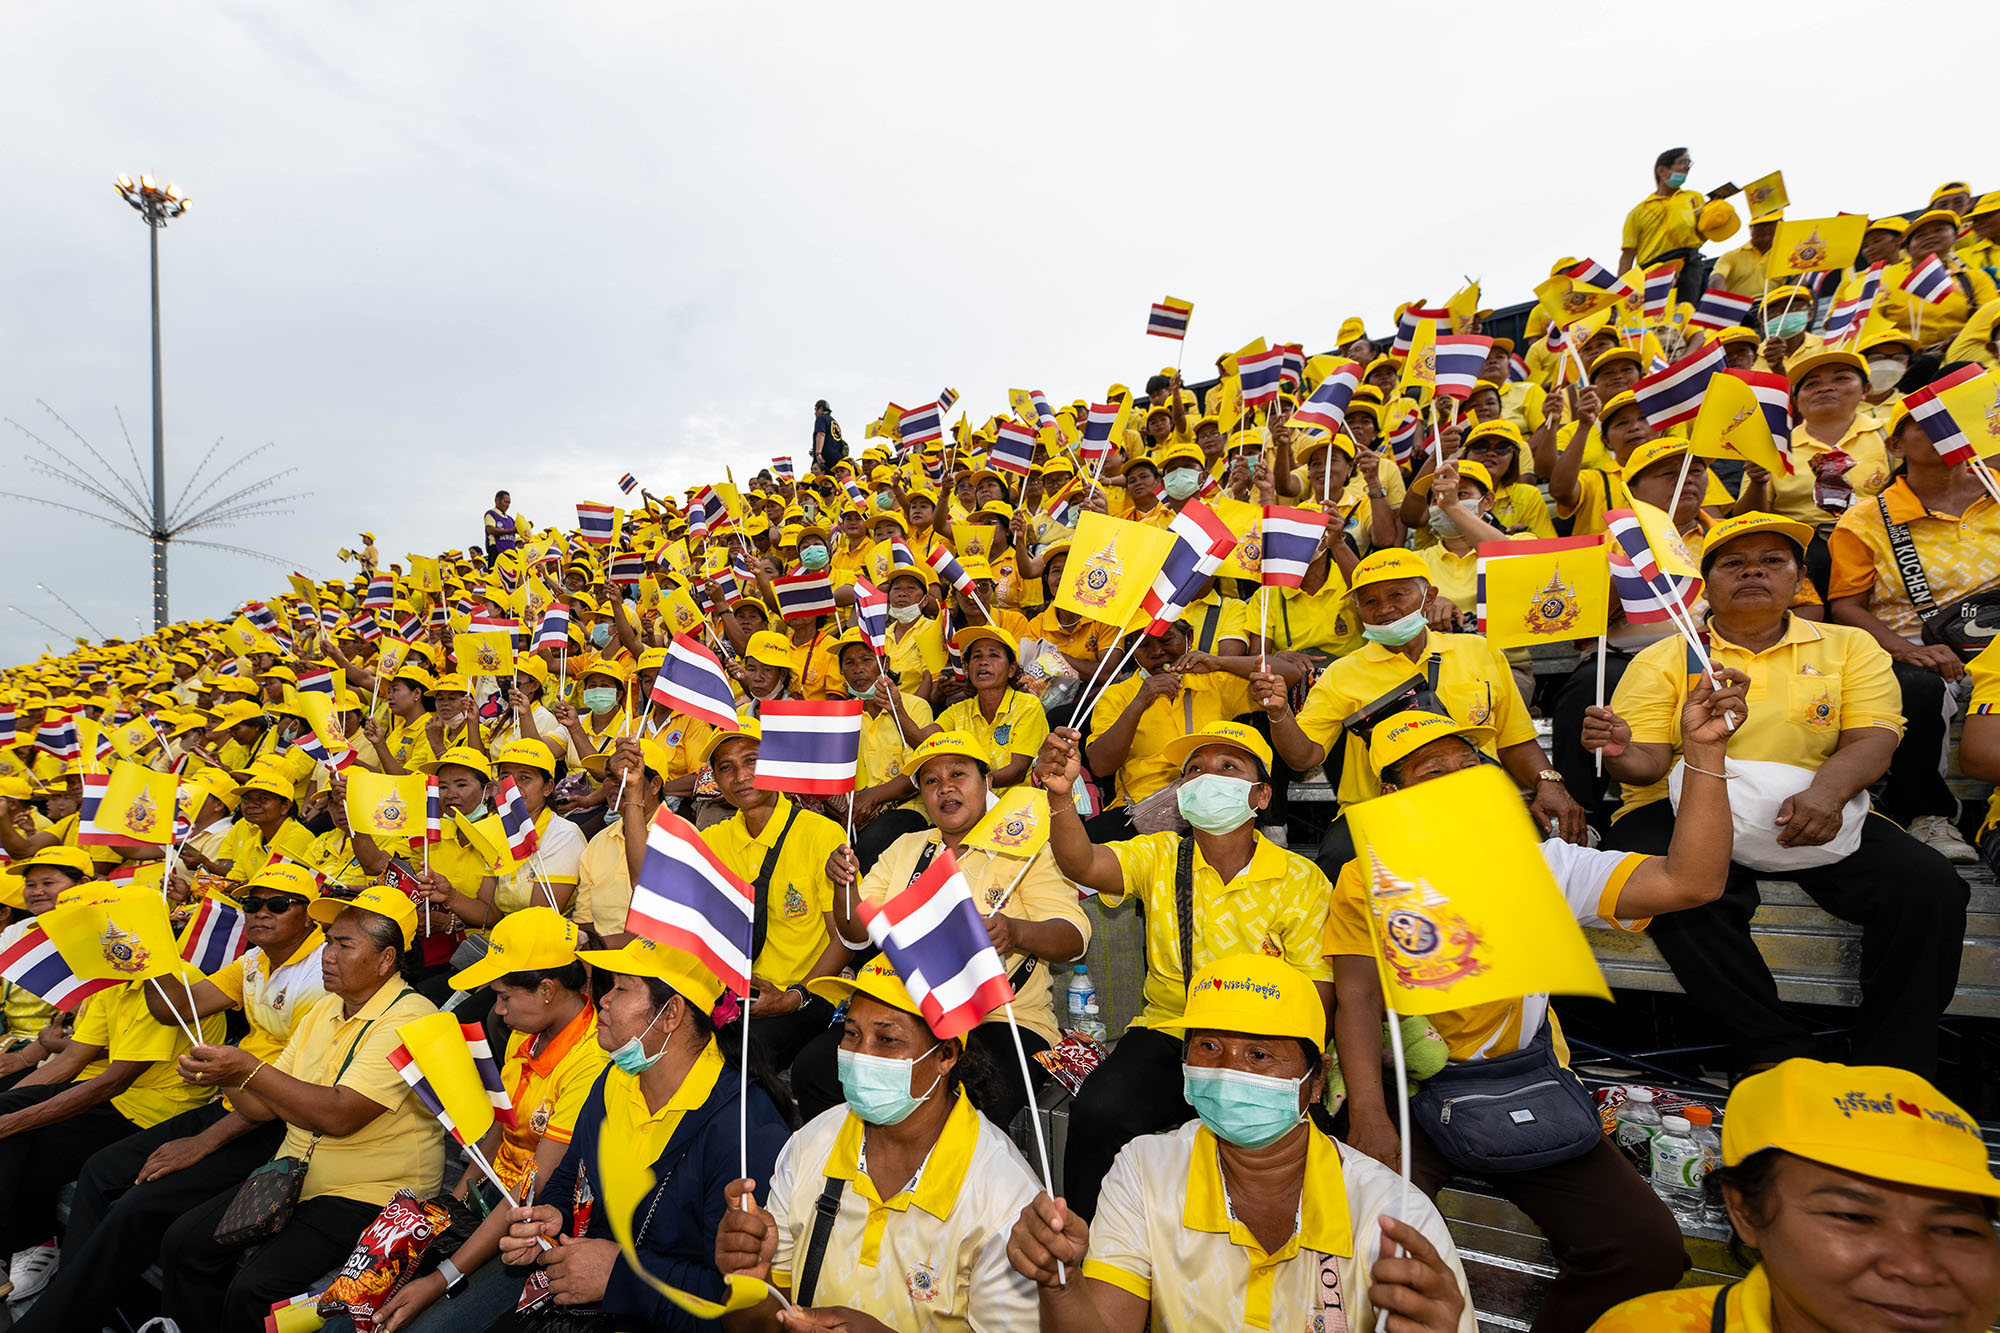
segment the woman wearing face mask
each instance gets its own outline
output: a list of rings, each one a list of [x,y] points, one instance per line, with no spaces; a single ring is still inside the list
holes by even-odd
[[[1441,1214],[1420,1194],[1406,1198],[1395,1173],[1335,1140],[1309,1118],[1324,1085],[1325,1012],[1314,981],[1281,959],[1243,952],[1209,963],[1195,975],[1184,1014],[1162,1025],[1186,1034],[1181,1082],[1199,1120],[1125,1144],[1104,1182],[1093,1218],[1042,1193],[1020,1215],[1006,1246],[1010,1262],[1037,1285],[1041,1329],[1056,1333],[1174,1333],[1202,1329],[1346,1327],[1372,1329],[1381,1314],[1401,1333],[1471,1333],[1478,1326],[1459,1257]]]
[[[722,1319],[727,1333],[816,1328],[881,1333],[891,1329],[1034,1329],[1037,1321],[1033,1288],[1006,1261],[1005,1239],[1014,1219],[1040,1188],[1028,1164],[1004,1132],[976,1109],[967,1070],[986,1062],[962,1037],[938,1041],[885,957],[876,957],[851,981],[830,977],[813,984],[827,1000],[849,1002],[837,1057],[844,1102],[808,1122],[781,1152],[764,1207],[743,1207],[753,1182],[742,1179],[729,1185],[714,1250],[720,1269],[769,1280],[811,1318],[780,1313],[776,1300]]]
[[[892,541],[900,540],[921,558],[923,552],[908,542],[908,521],[899,510],[876,511],[870,510],[866,519],[871,539],[868,545],[866,560],[861,570],[862,575],[879,584],[897,564]],[[948,519],[941,519],[946,536],[953,535]]]
[[[913,750],[941,731],[927,702],[896,689],[893,679],[883,673],[880,659],[866,636],[858,628],[842,634],[837,644],[844,696],[863,703],[862,731],[855,792],[848,798],[853,804],[854,849],[863,874],[872,868],[882,852],[903,835],[924,829],[926,821],[922,802],[918,799],[910,760]]]
[[[1861,410],[1868,381],[1867,363],[1857,352],[1822,346],[1791,358],[1787,363],[1795,420],[1789,447],[1795,471],[1779,478],[1754,465],[1745,466],[1743,486],[1731,513],[1774,512],[1814,527],[1819,533],[1807,558],[1816,585],[1824,592],[1826,577],[1825,533],[1850,505],[1866,503],[1890,482],[1889,461],[1876,417]]]
[[[1863,339],[1858,348],[1868,363],[1868,386],[1863,399],[1870,407],[1883,408],[1898,396],[1899,387],[1907,373],[1915,350],[1908,337],[1891,328],[1883,328]]]
[[[927,567],[904,565],[895,567],[884,587],[889,621],[885,650],[888,664],[900,688],[930,700],[934,692],[934,678],[946,668],[947,656],[941,617],[931,613],[926,603],[931,591],[931,574]]]
[[[1167,505],[1175,512],[1200,492],[1209,475],[1206,460],[1199,447],[1191,442],[1170,446],[1155,456],[1153,460],[1160,470],[1162,495]],[[1239,442],[1232,438],[1232,448]]]
[[[1757,1265],[1736,1284],[1659,1291],[1615,1307],[1593,1326],[1593,1333],[1734,1333],[1738,1331],[1880,1333],[1920,1328],[1939,1333],[1979,1333],[2000,1313],[2000,1240],[1993,1229],[2000,1193],[1973,1118],[1921,1078],[1896,1068],[1848,1066],[1794,1058],[1737,1083],[1724,1111],[1718,1180],[1731,1223],[1733,1252],[1754,1251]]]
[[[943,710],[936,719],[943,730],[968,732],[987,749],[995,765],[991,782],[996,791],[1022,782],[1048,731],[1047,716],[1036,696],[1016,688],[1018,643],[1012,635],[997,627],[980,625],[957,631],[951,645],[962,655],[972,696]]]
[[[1552,539],[1557,535],[1539,488],[1521,480],[1521,461],[1526,448],[1523,438],[1510,422],[1503,419],[1479,424],[1464,435],[1463,458],[1481,464],[1493,478],[1491,515],[1494,526],[1504,530],[1525,532],[1537,538]]]
[[[1319,937],[1331,899],[1331,884],[1312,862],[1270,842],[1257,831],[1256,813],[1271,801],[1271,749],[1255,729],[1225,720],[1173,741],[1164,752],[1182,779],[1176,801],[1191,833],[1158,832],[1106,845],[1093,844],[1071,797],[1080,769],[1079,737],[1068,727],[1052,733],[1037,762],[1036,779],[1050,792],[1051,846],[1060,872],[1103,896],[1106,907],[1138,895],[1145,911],[1147,968],[1143,1012],[1077,1094],[1063,1172],[1068,1203],[1087,1220],[1095,1211],[1099,1183],[1121,1147],[1133,1137],[1181,1125],[1194,1113],[1181,1096],[1182,1042],[1166,1025],[1184,1013],[1191,973],[1250,941],[1287,959],[1331,994],[1331,973],[1319,951]]]
[[[1801,285],[1790,284],[1771,289],[1762,302],[1761,323],[1766,336],[1761,348],[1758,369],[1770,373],[1786,373],[1786,361],[1802,347],[1813,324],[1817,299],[1812,291]]]
[[[1705,239],[1696,222],[1706,200],[1701,193],[1685,188],[1692,163],[1688,148],[1675,147],[1658,154],[1653,169],[1654,190],[1631,209],[1624,221],[1617,272],[1628,273],[1636,262],[1651,266],[1673,258],[1696,258]],[[1679,299],[1691,301],[1696,297],[1684,292]],[[1685,264],[1683,269],[1699,269],[1699,264]]]
[[[499,1249],[517,1284],[530,1264],[544,1268],[558,1307],[595,1307],[618,1328],[679,1329],[697,1326],[625,1259],[613,1234],[608,1203],[635,1193],[622,1182],[644,1169],[656,1179],[644,1195],[629,1203],[635,1250],[644,1267],[672,1285],[705,1299],[720,1300],[725,1287],[715,1262],[726,1191],[742,1172],[738,1122],[746,1119],[750,1178],[766,1183],[786,1139],[790,1098],[767,1068],[753,1060],[747,1104],[741,1099],[739,1001],[691,955],[636,938],[619,951],[580,951],[579,959],[614,976],[599,1005],[596,1040],[611,1058],[575,1119],[575,1136],[532,1206],[508,1210],[508,1230]],[[606,1168],[623,1180],[607,1183]]]
[[[564,728],[575,751],[586,758],[606,751],[614,740],[631,731],[630,713],[626,703],[631,671],[630,662],[600,658],[585,670],[577,696],[579,706],[559,702],[552,711],[559,725]]]

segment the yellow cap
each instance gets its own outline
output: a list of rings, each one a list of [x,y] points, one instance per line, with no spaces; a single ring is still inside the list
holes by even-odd
[[[1967,220],[2000,212],[2000,191],[1993,191],[1979,197],[1965,216]]]
[[[1430,582],[1430,569],[1416,552],[1400,548],[1389,548],[1375,552],[1356,565],[1349,580],[1350,593],[1372,584],[1407,578],[1419,578]]]
[[[18,911],[26,910],[25,876],[11,869],[0,870],[0,905]]]
[[[242,891],[245,895],[259,888],[273,890],[302,898],[309,904],[321,897],[321,878],[313,871],[302,865],[290,861],[278,860],[267,866],[250,879]]]
[[[1934,208],[1921,213],[1909,223],[1908,232],[1914,232],[1928,225],[1936,223],[1946,223],[1955,230],[1960,224],[1959,214],[1949,209]]]
[[[1269,770],[1274,759],[1269,744],[1255,728],[1231,721],[1218,721],[1207,725],[1198,731],[1169,740],[1162,748],[1162,757],[1174,765],[1177,772],[1182,769],[1196,751],[1211,745],[1222,745],[1241,749],[1253,755]]]
[[[1811,371],[1829,365],[1844,366],[1853,370],[1865,380],[1868,375],[1868,363],[1859,351],[1823,345],[1786,360],[1785,373],[1794,390]]]
[[[494,769],[510,764],[532,767],[553,776],[558,761],[551,748],[544,740],[521,738],[504,744],[493,756]]]
[[[968,732],[961,730],[941,732],[928,737],[915,748],[903,769],[914,780],[924,764],[934,759],[946,756],[960,756],[991,766],[994,758],[991,748],[983,745]]]
[[[403,945],[406,949],[414,942],[418,924],[418,913],[414,902],[403,892],[378,884],[365,886],[353,897],[320,897],[309,903],[307,910],[311,919],[324,925],[331,924],[350,906],[388,918],[400,928]]]
[[[858,970],[853,980],[837,976],[821,977],[805,983],[810,992],[837,1005],[856,993],[865,994],[892,1008],[921,1017],[921,1011],[885,955],[878,954]]]
[[[205,769],[183,780],[180,791],[194,794],[203,799],[212,797],[220,802],[226,811],[234,812],[239,804],[237,784],[227,772],[217,769]],[[191,819],[198,816],[201,802],[199,798],[185,813]]]
[[[296,799],[296,785],[293,780],[268,762],[260,760],[248,770],[243,780],[235,789],[239,797],[245,792],[258,791],[290,799]]]
[[[968,651],[972,643],[982,640],[989,640],[1000,644],[1013,660],[1018,660],[1019,643],[1015,636],[1004,629],[990,625],[973,625],[957,631],[952,637],[952,646],[962,654]]]
[[[74,871],[88,878],[94,877],[95,871],[93,859],[86,849],[58,844],[42,848],[30,857],[12,863],[11,869],[16,872],[23,872],[34,867],[53,867]]]
[[[1294,455],[1298,465],[1307,465],[1320,454],[1336,446],[1351,460],[1355,455],[1354,442],[1344,432],[1330,436],[1321,434],[1310,437],[1303,443],[1295,446]]]
[[[705,741],[699,754],[699,763],[707,765],[716,751],[724,742],[736,739],[746,739],[761,743],[761,724],[755,719],[740,719],[737,730],[714,730]]]
[[[1163,472],[1172,468],[1176,465],[1198,468],[1206,467],[1206,457],[1200,447],[1191,443],[1185,443],[1171,446],[1155,455],[1153,460],[1158,468]]]
[[[1635,479],[1649,467],[1665,459],[1678,457],[1689,449],[1689,442],[1684,436],[1666,435],[1649,440],[1637,446],[1627,456],[1622,467],[1623,477],[1628,481]]]
[[[254,720],[262,716],[262,709],[256,704],[248,701],[236,700],[219,706],[210,710],[214,718],[213,727],[223,729],[232,728],[243,723]]]
[[[768,630],[758,632],[750,636],[745,651],[745,657],[766,665],[788,670],[795,670],[797,666],[796,651],[790,639],[784,634]]]
[[[1627,346],[1617,346],[1605,350],[1592,359],[1589,365],[1589,374],[1594,378],[1600,371],[1617,362],[1629,362],[1634,365],[1643,366],[1643,359],[1637,350]]]
[[[490,782],[495,776],[492,761],[481,751],[462,745],[449,748],[443,755],[416,766],[424,773],[434,775],[444,766],[455,766],[464,767],[476,772]]]
[[[537,904],[506,914],[490,931],[488,952],[478,960],[451,976],[448,983],[455,990],[475,990],[511,973],[561,968],[577,960],[580,941],[579,928],[549,907]]]
[[[1463,724],[1451,717],[1420,710],[1405,710],[1384,721],[1374,729],[1369,742],[1368,755],[1371,765],[1378,773],[1432,742],[1453,735],[1461,736],[1476,749],[1484,746],[1494,735],[1492,728]]]
[[[1197,971],[1190,984],[1183,1014],[1178,1018],[1153,1024],[1158,1030],[1206,1030],[1264,1036],[1293,1037],[1322,1048],[1326,1037],[1324,1008],[1314,982],[1284,960],[1259,953],[1242,953],[1218,960]]]
[[[659,944],[645,937],[634,937],[618,950],[581,950],[575,956],[592,966],[611,972],[661,980],[705,1014],[712,1013],[724,989],[722,982],[692,955],[684,951]]]
[[[1747,535],[1760,532],[1775,532],[1793,541],[1802,553],[1809,547],[1815,534],[1814,529],[1805,523],[1768,512],[1755,511],[1720,521],[1705,534],[1701,554],[1704,565],[1709,557],[1729,542]]]
[[[1470,459],[1458,461],[1457,468],[1461,480],[1471,480],[1480,486],[1490,495],[1494,489],[1493,479],[1489,469],[1482,463]]]
[[[406,660],[402,666],[392,675],[391,680],[401,680],[416,685],[421,691],[430,692],[436,688],[434,679],[429,671],[416,661]]]
[[[1761,1150],[1776,1148],[1824,1165],[1899,1184],[2000,1198],[2000,1182],[1992,1175],[1978,1122],[1916,1074],[1894,1067],[1842,1065],[1795,1058],[1739,1081],[1728,1099],[1722,1133],[1723,1164],[1733,1168]]]
[[[577,674],[581,677],[592,675],[601,675],[616,680],[621,686],[629,683],[632,677],[633,665],[629,659],[619,657],[615,658],[599,657],[586,664],[577,666]]]
[[[1339,328],[1336,340],[1336,346],[1344,347],[1365,336],[1365,323],[1359,316],[1349,316],[1344,319]]]
[[[1696,215],[1696,229],[1705,241],[1724,241],[1734,235],[1741,228],[1741,218],[1727,200],[1712,200],[1705,204]]]

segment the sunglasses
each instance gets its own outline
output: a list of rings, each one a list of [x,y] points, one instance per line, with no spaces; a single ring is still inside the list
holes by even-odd
[[[261,896],[246,897],[241,900],[244,914],[253,915],[266,911],[276,915],[283,915],[298,906],[303,906],[303,900],[289,895],[274,895],[269,897]]]

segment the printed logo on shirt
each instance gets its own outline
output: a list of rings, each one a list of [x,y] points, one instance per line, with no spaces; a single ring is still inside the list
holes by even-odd
[[[907,1271],[906,1277],[908,1290],[912,1300],[919,1303],[929,1303],[935,1300],[937,1295],[937,1273],[930,1261],[926,1260]]]
[[[784,906],[784,914],[788,920],[796,920],[809,916],[810,909],[806,899],[793,883],[787,883]]]
[[[545,1098],[537,1107],[530,1118],[530,1129],[538,1136],[544,1134],[550,1122],[553,1107],[550,1099]]]

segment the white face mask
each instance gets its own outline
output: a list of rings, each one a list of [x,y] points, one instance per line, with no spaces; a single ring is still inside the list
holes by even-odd
[[[1900,358],[1884,358],[1869,362],[1869,379],[1871,392],[1882,393],[1894,388],[1908,370],[1908,363]]]
[[[913,622],[923,614],[922,603],[913,603],[906,606],[891,606],[887,608],[887,612],[890,617],[899,623],[908,624]]]

